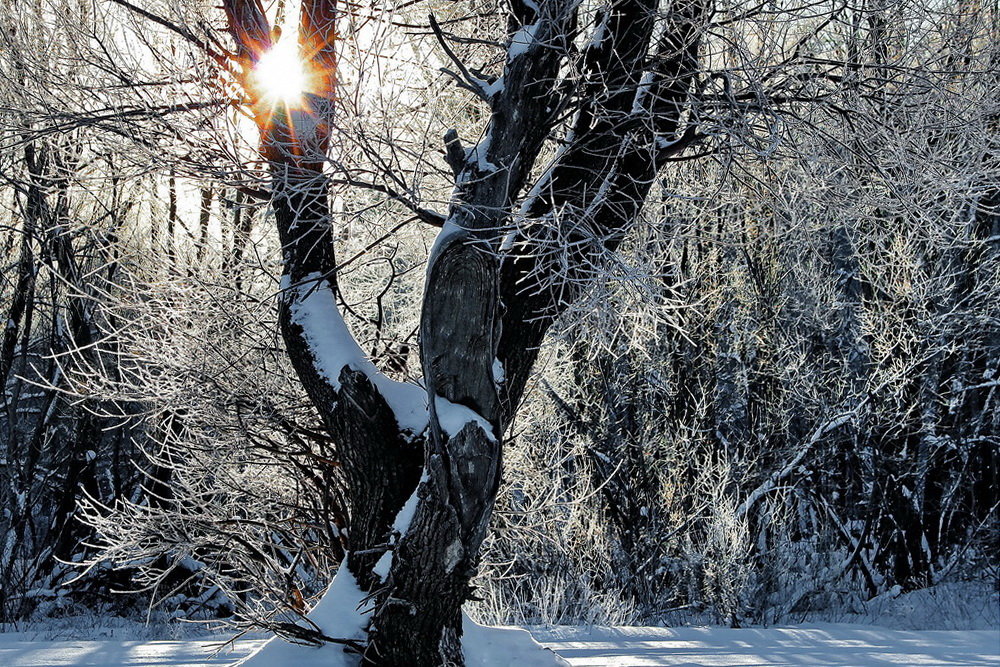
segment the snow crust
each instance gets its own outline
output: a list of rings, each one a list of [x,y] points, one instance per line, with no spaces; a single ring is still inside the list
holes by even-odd
[[[353,576],[346,567],[341,567],[320,602],[309,612],[308,617],[325,635],[339,639],[364,640],[368,617],[367,610],[363,610],[363,602],[366,595],[358,586]],[[356,653],[345,653],[343,645],[328,643],[315,647],[289,643],[275,636],[250,655],[235,664],[241,667],[355,667],[360,662]]]

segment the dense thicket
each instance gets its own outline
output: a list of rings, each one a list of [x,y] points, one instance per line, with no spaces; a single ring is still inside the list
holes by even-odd
[[[708,16],[700,69],[685,118],[700,136],[663,169],[628,237],[576,275],[581,295],[548,335],[518,418],[508,430],[504,485],[477,585],[481,613],[510,620],[661,620],[677,609],[707,610],[726,622],[773,620],[795,611],[992,571],[997,567],[1000,346],[1000,192],[997,7],[960,2],[930,8],[912,4],[716,6]],[[351,510],[338,451],[294,374],[277,331],[280,254],[252,123],[239,115],[237,65],[225,63],[224,15],[209,3],[39,2],[0,20],[0,231],[3,411],[0,415],[0,621],[44,614],[135,588],[185,614],[290,619],[336,570]],[[360,7],[342,22],[340,104],[332,151],[330,204],[339,261],[338,299],[366,354],[393,380],[420,380],[416,333],[424,260],[448,192],[457,143],[445,129],[474,137],[487,117],[480,100],[450,82],[494,75],[504,66],[505,4],[476,2]],[[597,7],[585,4],[577,50],[593,35]],[[440,75],[454,57],[473,71]],[[425,22],[433,10],[447,56]],[[543,154],[557,154],[564,137],[545,144]],[[549,242],[577,242],[556,228]],[[281,2],[269,14],[280,24],[286,10]]]

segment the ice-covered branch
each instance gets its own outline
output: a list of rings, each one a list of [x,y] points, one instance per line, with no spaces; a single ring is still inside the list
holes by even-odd
[[[820,425],[798,449],[793,457],[781,468],[772,474],[767,480],[752,491],[736,509],[735,513],[737,517],[745,517],[754,506],[766,495],[777,488],[779,483],[791,475],[815,446],[829,433],[850,422],[858,410],[852,410]]]

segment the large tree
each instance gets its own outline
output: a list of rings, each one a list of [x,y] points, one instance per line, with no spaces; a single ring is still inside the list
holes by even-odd
[[[376,665],[462,664],[461,617],[499,486],[504,432],[516,413],[546,331],[582,291],[601,255],[617,247],[638,215],[661,166],[697,139],[695,126],[685,122],[706,9],[701,0],[616,0],[600,11],[591,40],[577,47],[579,0],[515,1],[509,4],[506,57],[498,77],[479,78],[454,57],[460,83],[489,106],[489,119],[479,143],[465,150],[454,132],[444,137],[455,184],[447,215],[437,222],[442,228],[429,258],[420,327],[420,354],[425,386],[396,383],[378,372],[352,337],[336,305],[337,273],[326,164],[336,118],[338,9],[334,0],[303,0],[298,37],[309,84],[302,103],[278,104],[260,85],[254,69],[272,46],[273,32],[259,0],[225,0],[226,16],[271,177],[271,200],[282,245],[281,329],[292,363],[335,442],[349,489],[350,515],[346,567],[361,589],[375,600],[365,642],[351,644]],[[555,139],[561,146],[547,167],[535,169],[544,146]],[[452,57],[439,26],[431,22]]]
[[[33,565],[46,533],[63,560],[80,539],[74,519],[76,486],[108,488],[106,471],[130,465],[123,442],[148,442],[150,495],[116,481],[102,498],[130,497],[133,503],[89,517],[108,544],[101,559],[142,565],[143,576],[172,588],[171,566],[211,588],[218,581],[246,622],[258,609],[297,611],[345,548],[350,553],[309,628],[273,622],[300,640],[329,644],[314,657],[402,664],[460,662],[461,609],[496,495],[503,447],[514,492],[503,496],[484,561],[499,574],[496,543],[507,542],[509,570],[485,585],[487,599],[513,579],[528,594],[576,579],[614,599],[647,595],[652,611],[698,602],[709,590],[734,623],[769,570],[786,609],[860,573],[868,595],[932,581],[972,560],[974,539],[995,523],[997,340],[996,9],[960,0],[931,9],[866,0],[852,4],[592,0],[334,3],[325,0],[197,2],[177,0],[36,1],[0,20],[0,204],[10,215],[0,234],[12,277],[0,290],[8,321],[0,350],[0,442],[10,463],[1,476],[11,508],[0,571],[25,574],[3,605],[12,616],[28,613],[55,580]],[[588,547],[568,540],[562,562],[548,546],[573,531],[535,526],[523,488],[534,485],[556,511],[588,517]],[[299,66],[275,57],[292,42],[309,72],[304,97],[281,97]],[[279,234],[250,235],[254,209],[267,206]],[[544,545],[533,564],[525,539],[511,539],[512,515]],[[421,329],[422,381],[406,374],[415,330]],[[272,334],[277,265],[284,344]],[[552,471],[526,473],[526,457],[550,460]],[[601,561],[591,578],[562,565]],[[433,228],[441,229],[423,281],[422,269]],[[480,138],[466,150],[458,134]]]

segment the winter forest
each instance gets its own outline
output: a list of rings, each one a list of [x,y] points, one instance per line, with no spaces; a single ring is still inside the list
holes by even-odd
[[[953,630],[998,630],[1000,618],[1000,3],[984,0],[5,0],[0,27],[0,631],[130,620],[172,638],[206,624],[274,639],[245,661],[252,667],[613,664],[565,661],[534,643],[477,625],[760,628],[809,622],[859,622],[902,600]],[[122,662],[9,662],[0,632],[0,664],[126,665]]]

